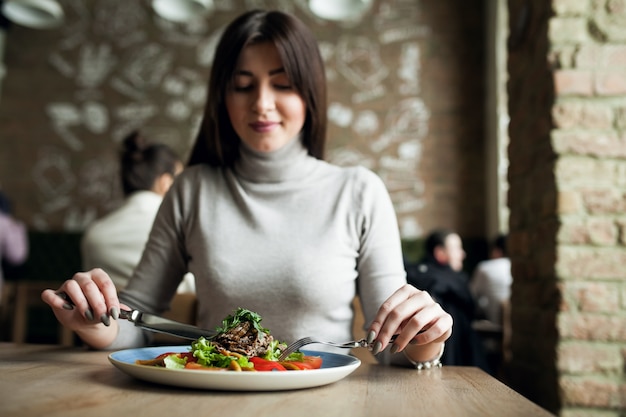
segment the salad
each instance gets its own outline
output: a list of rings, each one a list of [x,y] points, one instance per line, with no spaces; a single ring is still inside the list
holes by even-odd
[[[298,351],[291,354],[283,361],[278,360],[282,350],[286,348],[286,344],[278,341],[273,338],[269,330],[261,326],[262,319],[260,315],[247,309],[238,308],[233,315],[229,315],[222,321],[222,325],[216,328],[218,334],[210,339],[202,337],[192,342],[188,352],[172,352],[164,353],[152,359],[144,360],[137,360],[135,364],[176,369],[210,370],[221,371],[282,371],[320,369],[322,363],[322,358],[318,356],[308,356]]]

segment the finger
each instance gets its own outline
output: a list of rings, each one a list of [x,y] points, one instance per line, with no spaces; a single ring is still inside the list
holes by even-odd
[[[115,288],[109,276],[102,269],[95,269],[85,273],[75,274],[73,278],[79,285],[88,305],[85,311],[85,318],[92,321],[100,321],[107,326],[110,326],[109,312],[119,313],[119,303],[115,292]],[[107,298],[111,303],[111,308],[107,304]],[[111,295],[112,288],[114,294]]]
[[[423,291],[418,291],[412,293],[407,299],[402,302],[388,315],[387,320],[381,330],[380,339],[387,340],[388,334],[397,334],[394,344],[394,351],[402,350],[409,343],[415,338],[418,333],[422,332],[434,317],[435,311],[429,313],[430,307],[436,305],[429,294]],[[384,342],[382,348],[386,348]]]
[[[67,300],[60,296],[60,294],[66,294],[62,291],[58,290],[47,289],[42,292],[41,297],[42,301],[44,302],[54,309],[58,309],[73,310],[75,307],[72,302],[68,302]]]
[[[450,335],[449,331],[452,326],[452,317],[442,309],[438,303],[433,302],[428,304],[413,315],[404,323],[402,333],[395,341],[396,351],[402,351],[409,343],[412,344],[422,345],[437,341],[445,341]]]
[[[404,303],[412,297],[418,290],[411,286],[405,285],[392,294],[381,306],[369,327],[368,342],[376,341],[374,351],[381,351],[386,347],[390,338],[400,330],[405,317],[407,317],[407,310],[406,306],[402,307]]]
[[[93,314],[88,300],[81,285],[91,280],[87,273],[77,273],[71,279],[66,281],[56,294],[61,299],[66,303],[74,306],[75,309],[82,315],[85,320],[89,322],[93,321]]]
[[[117,293],[117,289],[111,279],[106,272],[101,269],[92,270],[93,281],[97,284],[104,301],[106,312],[112,317],[117,320],[119,318],[120,304]]]
[[[75,329],[82,325],[90,323],[85,319],[82,309],[75,304],[74,299],[79,300],[78,305],[89,305],[85,302],[79,301],[84,298],[78,284],[71,279],[64,282],[58,290],[46,289],[41,294],[41,299],[51,307],[53,312],[59,321],[64,325],[70,328]]]

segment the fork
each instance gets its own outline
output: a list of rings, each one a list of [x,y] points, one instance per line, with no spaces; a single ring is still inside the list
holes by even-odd
[[[371,349],[371,344],[368,343],[366,339],[355,340],[343,343],[324,341],[318,340],[311,337],[304,337],[288,345],[281,353],[279,357],[279,361],[283,361],[292,353],[298,351],[302,347],[306,345],[313,344],[322,344],[340,348],[350,348],[365,347]],[[393,335],[388,343],[392,343],[396,339],[397,335]]]

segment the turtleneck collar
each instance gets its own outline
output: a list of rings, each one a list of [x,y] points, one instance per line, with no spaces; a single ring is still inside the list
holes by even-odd
[[[269,152],[262,152],[252,149],[241,141],[239,146],[240,156],[236,162],[234,168],[237,175],[246,180],[257,183],[273,183],[299,179],[305,176],[312,169],[315,159],[309,156],[307,151],[302,142],[299,135],[291,140],[279,149]]]

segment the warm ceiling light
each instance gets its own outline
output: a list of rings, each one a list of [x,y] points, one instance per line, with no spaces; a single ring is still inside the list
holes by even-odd
[[[56,0],[5,0],[1,5],[1,12],[6,18],[14,23],[27,27],[37,29],[46,29],[55,27],[61,25],[64,19],[64,13],[62,8]]]
[[[155,12],[164,19],[175,22],[186,22],[197,18],[210,12],[213,8],[213,0],[152,0],[152,6]]]
[[[331,1],[327,0],[309,0],[308,2],[310,10],[319,17],[327,20],[340,21],[352,21],[359,18],[371,8],[373,0],[335,0]]]

